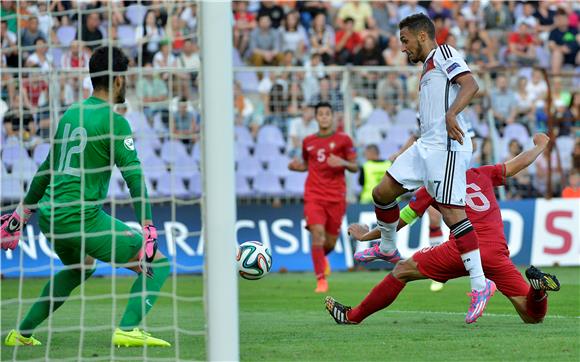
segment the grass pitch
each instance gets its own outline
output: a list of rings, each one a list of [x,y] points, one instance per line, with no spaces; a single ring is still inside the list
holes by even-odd
[[[555,273],[563,284],[560,292],[550,294],[548,315],[542,325],[527,325],[522,323],[509,301],[499,292],[491,301],[486,314],[474,325],[466,325],[463,320],[468,304],[468,282],[466,278],[450,281],[440,293],[429,292],[429,281],[413,282],[408,285],[394,304],[357,326],[337,326],[324,309],[324,296],[312,293],[315,286],[312,274],[273,274],[260,281],[240,281],[240,340],[241,360],[248,361],[297,360],[301,361],[416,360],[580,360],[580,268],[547,268],[548,272]],[[147,326],[155,335],[173,342],[173,347],[162,349],[117,349],[110,346],[113,321],[118,324],[124,307],[133,278],[117,278],[115,308],[112,307],[112,280],[108,278],[93,278],[85,284],[85,302],[80,302],[78,289],[69,301],[56,312],[51,322],[53,332],[49,339],[47,322],[43,323],[35,335],[45,345],[33,348],[1,348],[1,360],[123,360],[163,359],[205,360],[204,312],[202,302],[191,299],[202,295],[202,278],[198,276],[182,276],[168,281],[163,289],[165,293],[177,292],[178,300],[161,296],[147,320]],[[18,280],[1,280],[1,331],[3,340],[39,293],[46,279],[26,279],[20,293]],[[334,273],[330,278],[330,294],[345,304],[357,304],[387,272]],[[18,303],[19,293],[25,301]]]

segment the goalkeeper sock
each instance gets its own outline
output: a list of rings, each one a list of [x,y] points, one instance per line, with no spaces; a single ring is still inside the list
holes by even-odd
[[[397,297],[406,285],[405,283],[396,278],[391,273],[377,285],[371,291],[359,305],[351,309],[347,314],[347,320],[358,323],[362,322],[365,318],[374,313],[389,306]]]
[[[547,300],[547,294],[542,290],[535,290],[531,285],[527,294],[526,307],[526,311],[528,315],[536,320],[541,321],[545,316],[547,312],[548,305]]]
[[[154,273],[152,278],[147,278],[142,272],[135,281],[131,289],[131,295],[120,323],[120,329],[125,330],[131,330],[139,325],[143,318],[153,306],[157,299],[158,293],[161,289],[170,272],[170,267],[167,257],[153,262],[153,267]],[[143,294],[143,277],[145,281],[146,292]]]
[[[53,279],[53,294],[50,296],[51,286],[51,281],[46,283],[39,298],[32,306],[25,317],[21,322],[19,328],[19,332],[25,337],[30,337],[34,329],[44,321],[50,314],[58,309],[66,300],[73,290],[94,273],[95,269],[87,270],[83,279],[82,272],[77,269],[64,269],[57,273]],[[52,310],[51,307],[51,299],[52,301]]]

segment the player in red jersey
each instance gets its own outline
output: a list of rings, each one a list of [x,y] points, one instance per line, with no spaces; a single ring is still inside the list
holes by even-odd
[[[483,268],[487,276],[496,283],[498,289],[511,301],[524,323],[538,323],[542,321],[547,311],[547,290],[557,291],[561,287],[555,276],[544,273],[532,266],[526,270],[526,275],[532,286],[527,284],[520,273],[511,261],[504,233],[500,209],[494,194],[494,187],[504,184],[507,177],[511,177],[530,165],[544,151],[550,140],[545,134],[536,134],[533,139],[536,147],[522,153],[506,163],[493,166],[485,166],[467,170],[467,189],[466,212],[479,237]],[[435,247],[426,248],[417,252],[409,259],[398,262],[394,270],[370,292],[368,296],[355,308],[350,308],[339,303],[331,297],[326,297],[326,308],[338,324],[357,324],[370,315],[390,305],[396,298],[408,282],[428,278],[442,282],[467,275],[456,244],[451,241]],[[436,205],[435,201],[424,188],[420,188],[407,207],[402,210],[399,228],[411,223],[431,205]],[[373,240],[380,237],[380,231],[376,229],[369,232],[366,226],[356,224],[349,227],[349,232],[358,240]]]
[[[307,227],[312,236],[312,257],[317,283],[316,293],[325,293],[328,289],[326,275],[329,267],[326,255],[334,250],[341,224],[346,208],[346,194],[345,169],[353,173],[357,171],[356,154],[351,138],[345,133],[335,131],[334,127],[332,106],[328,103],[322,102],[315,105],[315,115],[319,128],[319,133],[304,138],[302,148],[302,160],[294,159],[288,166],[290,170],[301,172],[309,171],[305,186],[304,201],[304,211]]]

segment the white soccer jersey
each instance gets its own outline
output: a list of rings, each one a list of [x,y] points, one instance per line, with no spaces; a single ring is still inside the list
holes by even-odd
[[[447,110],[453,103],[460,89],[459,85],[454,82],[457,76],[471,71],[464,60],[455,49],[447,45],[441,45],[431,51],[424,64],[420,82],[420,94],[419,111],[421,136],[418,141],[424,146],[433,149],[472,152],[472,145],[468,135],[471,125],[460,113],[457,117],[458,124],[465,134],[463,145],[449,138],[446,130],[445,115]]]

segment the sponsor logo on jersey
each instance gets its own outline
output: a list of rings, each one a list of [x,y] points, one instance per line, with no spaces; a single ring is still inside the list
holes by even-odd
[[[131,151],[134,151],[135,149],[134,142],[131,136],[129,136],[124,139],[124,144],[125,148]]]
[[[449,74],[454,70],[460,67],[461,66],[457,63],[455,62],[449,66],[446,70],[447,73]]]
[[[305,149],[307,149],[307,151],[312,151],[310,150],[314,149],[314,146],[309,146]]]

